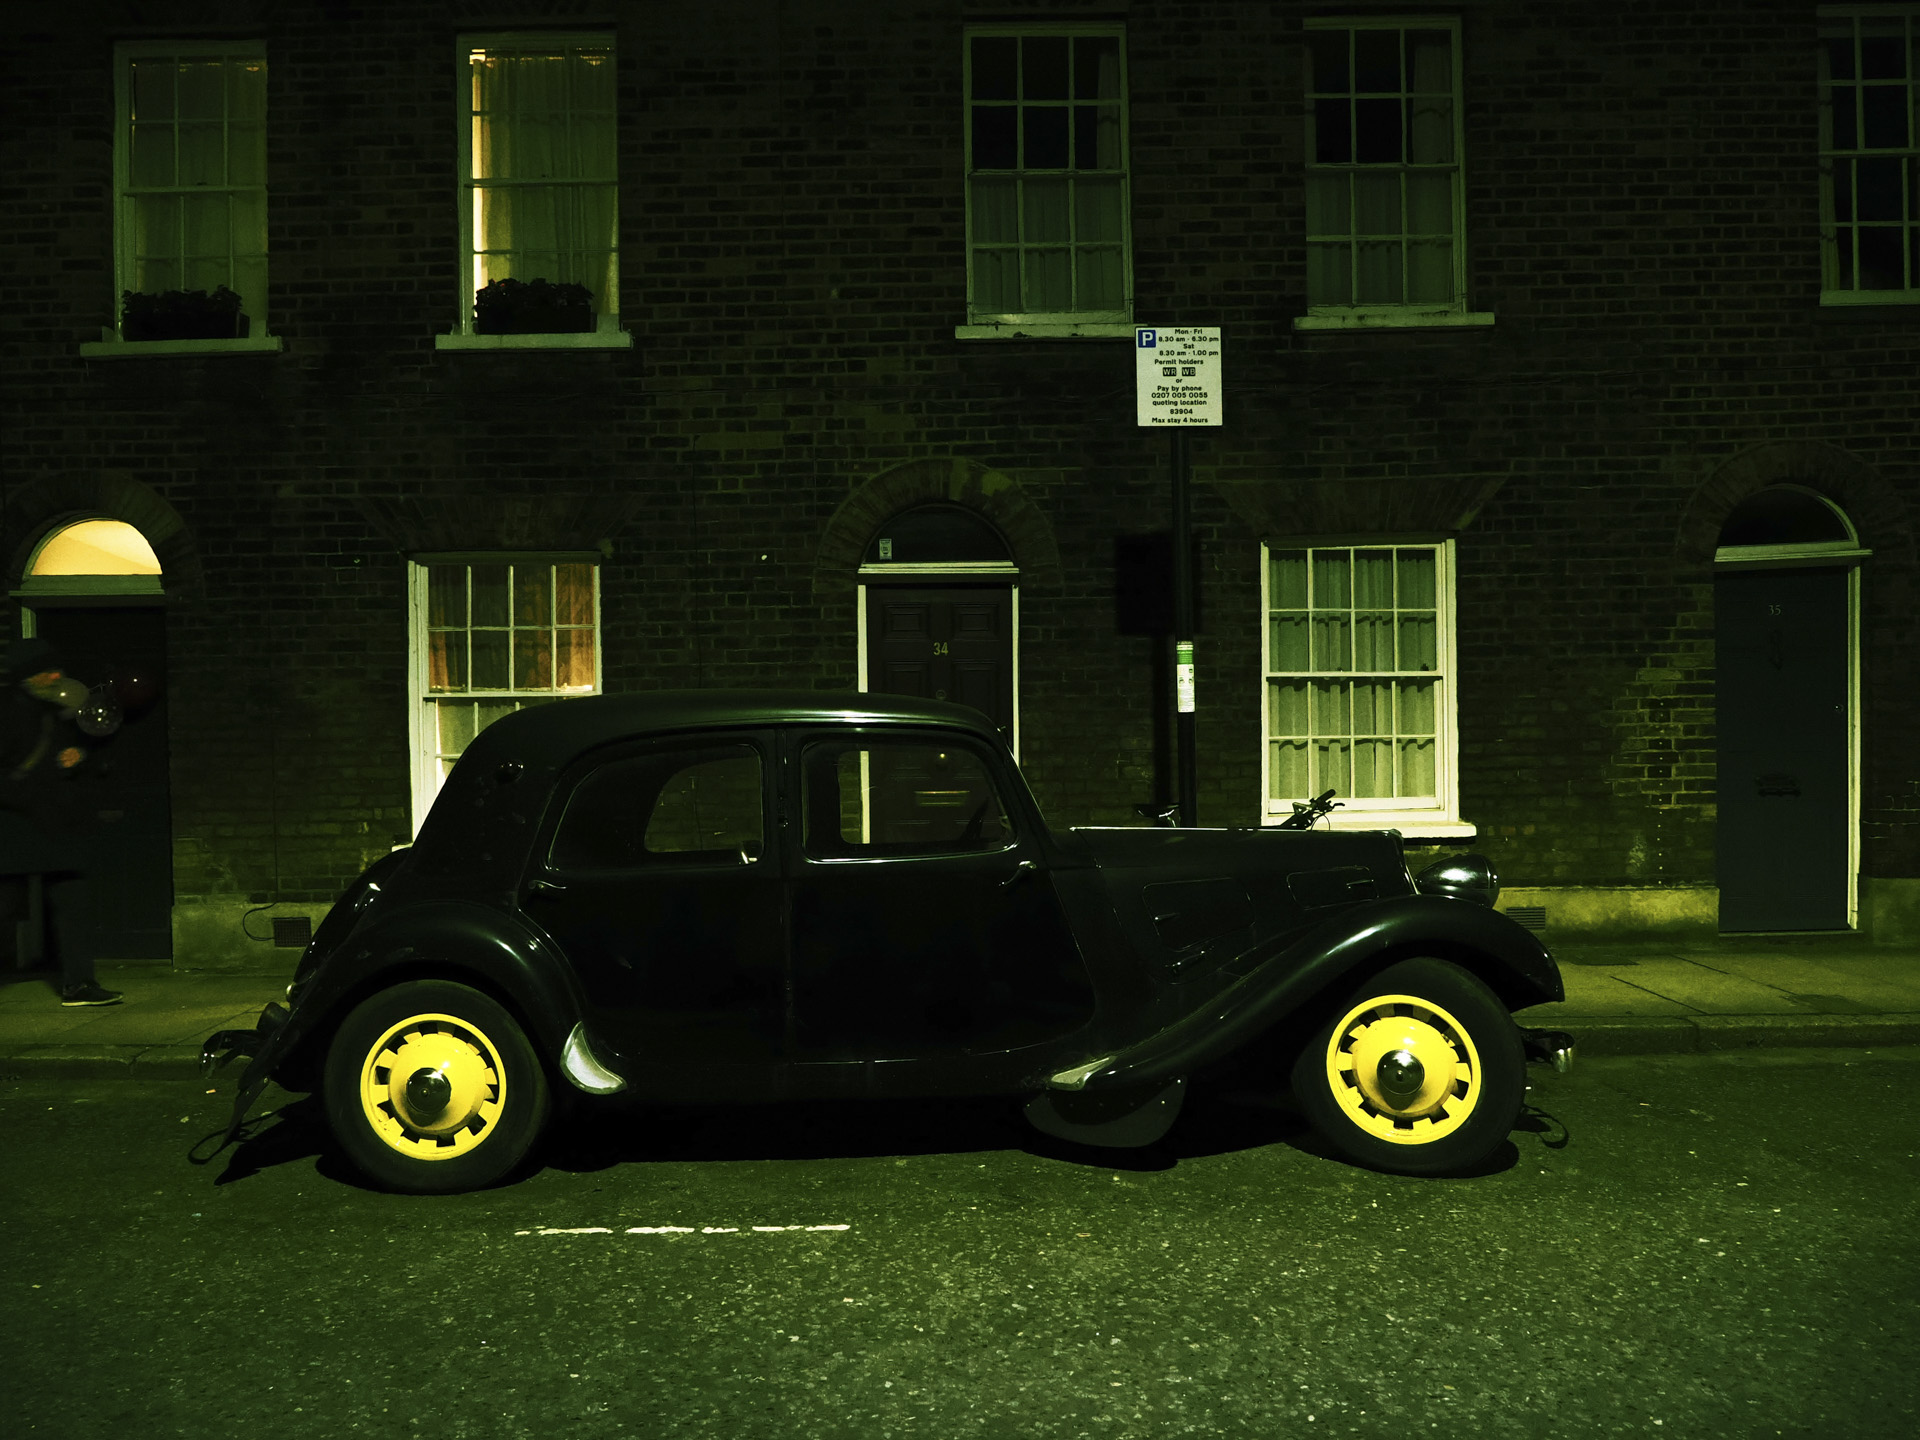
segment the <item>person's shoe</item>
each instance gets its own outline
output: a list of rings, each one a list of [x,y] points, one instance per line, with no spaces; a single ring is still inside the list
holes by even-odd
[[[61,1004],[68,1007],[109,1005],[122,1002],[122,992],[110,991],[90,982],[64,988],[61,992]]]

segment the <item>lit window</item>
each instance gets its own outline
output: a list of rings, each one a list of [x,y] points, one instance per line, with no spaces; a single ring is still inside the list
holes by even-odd
[[[1418,21],[1308,20],[1307,290],[1310,315],[1371,310],[1380,323],[1391,323],[1400,311],[1465,311],[1458,23],[1444,18]]]
[[[582,557],[505,556],[429,558],[412,566],[414,687],[415,821],[418,826],[452,766],[473,738],[495,720],[529,706],[599,692],[598,566]]]
[[[618,310],[617,165],[613,39],[609,36],[510,36],[464,37],[460,142],[462,173],[461,227],[465,256],[459,281],[462,333],[556,333],[613,329]]]
[[[1920,86],[1920,7],[1875,6],[1823,9],[1820,13],[1819,69],[1823,278],[1821,299],[1825,304],[1920,302],[1920,135],[1916,135],[1915,116]]]
[[[1118,27],[970,28],[966,37],[969,318],[983,324],[1037,320],[1131,323],[1132,306],[1128,235],[1128,177],[1123,34]]]
[[[50,534],[37,548],[27,569],[27,576],[132,575],[156,576],[162,573],[160,563],[148,540],[135,528],[124,522],[105,519],[91,519],[68,524]]]
[[[1270,822],[1288,817],[1294,803],[1332,788],[1344,805],[1340,819],[1378,825],[1453,821],[1458,814],[1454,773],[1450,543],[1272,549],[1265,552],[1265,813]]]
[[[232,339],[265,334],[267,245],[265,124],[266,62],[260,42],[129,42],[118,46],[115,163],[117,193],[115,318],[122,341]]]

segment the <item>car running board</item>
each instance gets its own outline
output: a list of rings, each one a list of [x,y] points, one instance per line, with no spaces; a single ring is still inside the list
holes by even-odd
[[[1025,1117],[1037,1130],[1056,1138],[1108,1148],[1139,1148],[1153,1143],[1165,1135],[1179,1115],[1187,1083],[1183,1076],[1162,1087],[1147,1090],[1131,1089],[1116,1092],[1047,1090],[1025,1104]]]

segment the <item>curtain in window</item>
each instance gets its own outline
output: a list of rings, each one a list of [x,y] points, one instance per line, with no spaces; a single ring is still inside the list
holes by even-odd
[[[591,292],[597,312],[613,309],[617,282],[617,172],[612,53],[603,49],[569,49],[555,53],[477,52],[472,62],[476,288],[501,278],[582,284]]]

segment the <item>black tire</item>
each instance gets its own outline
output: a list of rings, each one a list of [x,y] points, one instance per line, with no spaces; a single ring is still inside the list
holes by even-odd
[[[1293,1062],[1292,1083],[1296,1097],[1311,1124],[1344,1155],[1373,1169],[1412,1175],[1452,1174],[1482,1162],[1503,1141],[1516,1123],[1525,1094],[1525,1058],[1519,1033],[1504,1005],[1478,977],[1451,962],[1421,957],[1393,964],[1352,989],[1307,1041]]]
[[[382,1187],[409,1193],[447,1193],[484,1187],[505,1177],[524,1159],[549,1119],[551,1096],[544,1069],[517,1021],[491,996],[453,981],[429,980],[403,983],[366,999],[347,1016],[330,1043],[323,1080],[324,1106],[333,1135],[353,1165]]]

